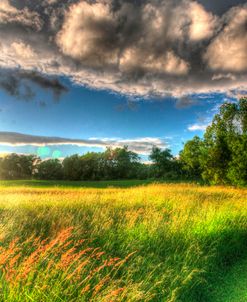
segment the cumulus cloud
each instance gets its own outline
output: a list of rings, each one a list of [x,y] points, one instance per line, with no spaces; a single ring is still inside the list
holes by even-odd
[[[113,13],[109,4],[101,2],[89,3],[85,1],[82,1],[71,6],[65,16],[65,20],[61,30],[57,35],[57,43],[63,53],[91,67],[114,65],[117,65],[118,49],[118,38],[116,34],[116,23],[114,19]]]
[[[72,145],[88,147],[96,147],[105,148],[109,146],[114,147],[113,148],[126,146],[127,145],[131,151],[144,155],[150,154],[153,146],[156,146],[162,149],[166,148],[167,146],[166,142],[159,138],[146,137],[142,138],[130,139],[117,139],[105,138],[101,139],[97,138],[85,139],[72,139],[56,137],[50,137],[29,135],[20,133],[10,132],[0,132],[0,144],[4,145],[17,146],[34,146],[57,145]]]
[[[181,40],[188,39],[192,42],[198,42],[203,40],[208,39],[213,36],[216,30],[219,23],[219,18],[212,13],[206,10],[203,5],[195,1],[181,1],[181,4],[174,8],[172,14],[174,18],[171,22],[171,25],[169,29],[170,35]]]
[[[11,49],[12,49],[15,55],[23,59],[33,58],[37,58],[37,56],[34,51],[30,46],[31,45],[26,45],[22,42],[13,42],[11,45]]]
[[[5,24],[13,24],[26,26],[32,28],[36,30],[40,30],[42,26],[42,22],[37,12],[30,11],[29,9],[25,7],[24,9],[18,9],[14,6],[12,6],[8,0],[1,0],[0,7],[0,24],[4,25]]]
[[[206,59],[211,69],[216,70],[236,72],[245,72],[247,69],[247,26],[246,28],[247,20],[247,6],[243,7],[235,8],[230,11],[227,17],[227,24],[224,28],[222,32],[218,35],[216,37],[209,46],[205,55],[205,59]]]
[[[182,75],[187,73],[189,69],[188,64],[183,60],[175,55],[172,51],[168,51],[163,55],[159,56],[158,58],[154,56],[147,53],[145,57],[145,52],[139,49],[134,48],[130,48],[125,51],[120,59],[119,63],[120,67],[120,71],[127,72],[133,72],[138,69],[142,69],[147,72],[152,73]]]
[[[247,42],[246,26],[247,16],[246,11],[247,7],[244,1],[235,1],[227,0],[230,8],[226,12],[224,1],[217,1],[217,5],[211,5],[210,1],[204,0],[193,1],[189,0],[144,0],[140,1],[120,0],[67,0],[63,1],[49,0],[43,0],[38,2],[15,0],[2,0],[0,6],[0,69],[10,69],[49,76],[66,76],[74,83],[96,89],[103,89],[130,96],[143,97],[163,97],[167,96],[182,97],[195,93],[224,92],[234,90],[246,90],[247,63],[245,46]],[[216,14],[219,10],[223,14]]]
[[[217,26],[217,18],[211,13],[206,11],[204,7],[198,3],[196,2],[191,2],[189,5],[189,11],[191,19],[191,22],[189,32],[190,39],[193,41],[197,41],[209,38],[214,34],[216,26]]]

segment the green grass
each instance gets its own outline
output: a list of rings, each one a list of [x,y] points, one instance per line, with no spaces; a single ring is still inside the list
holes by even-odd
[[[186,183],[181,180],[173,180],[175,181],[167,180],[157,180],[149,179],[147,180],[118,180],[96,181],[72,181],[62,180],[58,181],[52,180],[48,181],[44,180],[0,180],[0,187],[19,187],[21,186],[37,188],[49,188],[54,187],[75,189],[82,188],[129,188],[138,186],[142,186],[151,184],[166,183]],[[187,183],[195,183],[195,181],[189,181],[188,179]]]
[[[214,298],[215,302],[246,302],[247,300],[247,259],[244,259],[238,263],[224,275],[222,275],[221,281],[217,287],[216,285]]]
[[[105,188],[114,187],[125,188],[137,186],[150,184],[156,181],[151,180],[123,180],[101,181],[62,181],[64,180],[56,181],[33,180],[20,180],[6,181],[0,180],[0,186],[7,187],[25,186],[32,187],[47,188],[51,187],[72,188]]]
[[[140,186],[133,182],[113,182],[89,183],[75,183],[78,187],[71,188],[72,183],[68,186],[62,182],[56,187],[50,182],[0,182],[0,300],[13,302],[22,301],[83,301],[108,302],[112,301],[193,302],[242,302],[246,293],[242,288],[246,280],[246,274],[241,272],[246,268],[247,248],[247,190],[222,187],[203,187],[191,184],[147,184]]]

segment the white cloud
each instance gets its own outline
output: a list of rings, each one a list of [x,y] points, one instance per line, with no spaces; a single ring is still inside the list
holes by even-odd
[[[190,41],[194,43],[199,42],[203,40],[208,39],[212,37],[216,31],[219,24],[219,18],[211,12],[206,11],[206,9],[199,3],[196,1],[184,0],[179,3],[181,4],[174,7],[172,12],[171,25],[168,29],[168,33],[171,39],[175,41],[182,41],[183,43],[187,43]]]
[[[111,13],[110,6],[107,2],[103,3],[104,2],[89,3],[85,1],[81,1],[81,2],[71,5],[68,12],[65,15],[65,20],[61,31],[57,35],[56,41],[58,45],[63,53],[90,66],[99,66],[111,64],[117,64],[117,48],[114,48],[114,40],[113,43],[113,47],[107,44],[112,42],[106,40],[114,37],[109,37],[110,33],[114,35],[114,28],[115,24],[113,14]]]
[[[135,152],[139,154],[146,155],[150,154],[153,146],[156,146],[162,149],[166,148],[168,146],[164,140],[159,138],[148,137],[131,139],[101,138],[79,139],[72,139],[56,137],[51,137],[37,136],[18,133],[8,132],[0,132],[0,145],[19,146],[34,146],[57,145],[71,145],[89,147],[96,147],[105,148],[109,146],[114,148],[121,147],[127,145],[131,151]]]
[[[213,81],[216,81],[224,79],[229,79],[233,81],[236,80],[236,76],[235,75],[230,73],[225,73],[227,74],[214,74],[212,78]]]
[[[188,128],[189,131],[205,131],[206,129],[209,125],[207,124],[192,124],[194,125],[190,125]]]
[[[191,23],[189,29],[189,36],[192,41],[197,41],[209,38],[214,34],[217,24],[218,19],[211,13],[206,11],[202,5],[196,2],[190,2],[189,5],[189,9],[188,11],[191,19]]]
[[[208,62],[209,66],[212,70],[216,70],[236,72],[242,72],[246,71],[247,67],[247,33],[246,29],[247,15],[247,6],[243,7],[235,8],[229,12],[228,19],[228,24],[224,28],[209,46],[205,54],[205,60]]]
[[[22,42],[13,42],[11,45],[11,49],[12,49],[15,55],[23,59],[32,59],[36,57],[36,55],[34,51],[31,47],[30,45],[25,44]]]
[[[152,73],[168,74],[181,75],[187,74],[189,68],[189,64],[180,58],[175,55],[172,51],[168,51],[164,54],[160,56],[156,57],[140,49],[134,48],[128,48],[122,55],[119,62],[120,70],[126,72],[130,72],[134,70],[142,68],[142,69]]]

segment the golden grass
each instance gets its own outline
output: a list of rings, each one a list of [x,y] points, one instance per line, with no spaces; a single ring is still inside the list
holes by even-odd
[[[124,189],[111,188],[105,189],[92,189],[88,188],[78,189],[11,187],[0,186],[0,236],[1,240],[0,253],[1,288],[0,301],[158,301],[210,301],[210,289],[212,282],[216,282],[220,272],[232,266],[246,252],[247,224],[247,190],[223,187],[204,187],[188,184],[156,184],[147,186]]]

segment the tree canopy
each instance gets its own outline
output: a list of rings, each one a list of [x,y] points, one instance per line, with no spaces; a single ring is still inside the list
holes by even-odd
[[[203,138],[202,139],[195,137],[186,143],[183,150],[181,151],[180,156],[186,170],[190,176],[200,175],[206,181],[213,184],[228,184],[245,185],[247,182],[247,98],[243,98],[237,103],[224,103],[220,108],[219,113],[215,115],[211,125],[207,128]]]

